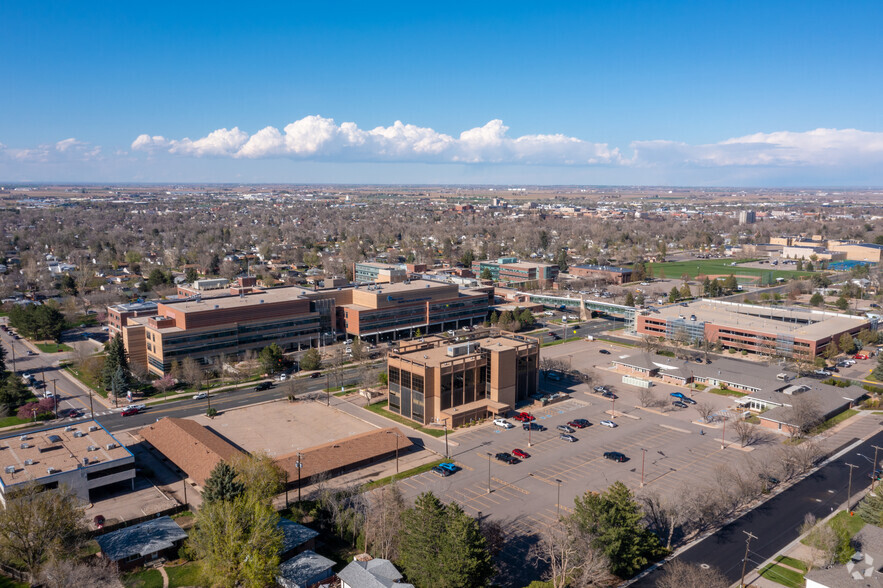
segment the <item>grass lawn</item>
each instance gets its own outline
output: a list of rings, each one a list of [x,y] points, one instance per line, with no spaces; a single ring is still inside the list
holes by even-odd
[[[715,394],[724,396],[737,397],[743,397],[748,394],[740,392],[731,390],[723,390],[719,388],[713,388],[705,391]]]
[[[140,571],[126,574],[122,577],[123,584],[127,588],[162,588],[163,584],[162,576],[158,570],[154,569],[145,569]]]
[[[827,420],[813,429],[811,434],[817,434],[827,430],[839,423],[857,414],[860,411],[853,409],[847,409],[841,413]]]
[[[797,559],[786,556],[778,556],[775,561],[796,569],[800,570],[805,573],[809,570],[805,563]]]
[[[438,460],[430,463],[415,467],[395,475],[370,482],[364,485],[365,490],[369,490],[390,484],[394,481],[417,475],[430,470],[439,464],[444,462],[446,460]]]
[[[14,415],[2,418],[0,418],[0,427],[6,427],[18,425],[23,424],[30,422],[30,419],[21,419]]]
[[[178,566],[166,566],[165,569],[169,577],[169,588],[192,586],[200,586],[200,571],[197,562],[191,562],[186,564]]]
[[[766,579],[790,588],[802,588],[804,584],[803,574],[781,566],[771,563],[766,566],[760,571],[760,575]]]
[[[560,339],[555,341],[544,343],[541,344],[541,347],[545,347],[557,345],[582,339],[583,338],[578,336],[576,337],[571,337],[564,340]]]
[[[865,522],[858,516],[851,516],[845,511],[839,511],[828,523],[832,528],[837,529],[845,528],[851,537],[858,533],[864,526]]]
[[[809,276],[814,272],[809,272],[789,270],[750,268],[739,266],[731,266],[732,261],[723,259],[719,260],[706,260],[699,259],[690,261],[653,263],[647,265],[652,269],[654,277],[660,277],[663,271],[666,279],[678,279],[685,273],[692,279],[698,275],[725,276],[732,274],[737,278],[741,276],[760,277],[771,273],[773,281],[776,277],[789,278]]]
[[[69,346],[65,344],[51,343],[38,343],[34,345],[42,352],[45,353],[55,353],[72,351],[73,349]]]
[[[96,381],[91,378],[87,377],[85,373],[75,368],[71,364],[63,365],[65,370],[79,380],[85,385],[93,390],[98,394],[105,398],[108,396],[108,392]]]
[[[406,426],[410,427],[419,431],[435,437],[441,437],[445,435],[444,430],[429,429],[418,425],[413,422],[387,410],[387,401],[384,401],[372,404],[365,407],[369,410],[377,414],[385,417]]]

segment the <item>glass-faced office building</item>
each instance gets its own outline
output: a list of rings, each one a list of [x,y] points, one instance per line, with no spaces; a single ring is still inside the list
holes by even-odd
[[[472,420],[504,414],[515,408],[516,403],[526,400],[538,391],[539,342],[534,338],[505,333],[497,336],[457,342],[438,337],[404,343],[388,356],[389,410],[422,424],[447,422],[449,426],[455,427]]]

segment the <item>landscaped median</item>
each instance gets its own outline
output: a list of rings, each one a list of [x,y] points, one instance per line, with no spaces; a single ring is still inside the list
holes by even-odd
[[[46,353],[53,353],[68,352],[74,349],[65,344],[51,342],[49,343],[35,343],[35,345],[41,352]]]
[[[429,471],[433,468],[444,462],[446,460],[438,460],[415,467],[400,473],[370,482],[364,485],[364,490],[370,490],[387,485],[395,481],[414,476]]]

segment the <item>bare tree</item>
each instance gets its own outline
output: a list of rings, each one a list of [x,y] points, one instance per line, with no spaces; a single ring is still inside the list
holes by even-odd
[[[710,418],[717,410],[711,405],[705,402],[701,402],[693,406],[700,416],[700,419],[704,422],[711,422]]]
[[[371,553],[377,557],[394,560],[398,558],[398,549],[402,528],[402,520],[401,515],[405,507],[403,495],[397,485],[393,483],[382,487],[374,493],[368,517],[368,547]]]
[[[653,406],[656,402],[656,398],[650,388],[641,388],[639,391],[639,400],[642,407],[648,407]]]
[[[123,584],[120,580],[115,565],[102,559],[98,559],[91,563],[87,563],[81,560],[71,559],[57,559],[53,558],[44,565],[38,577],[39,582],[48,588],[66,588],[80,586],[88,586],[92,588],[122,588]]]
[[[308,384],[307,379],[300,377],[292,377],[285,383],[284,390],[285,397],[291,402],[296,401],[299,395],[303,394],[307,390]]]
[[[717,568],[708,567],[704,568],[678,559],[674,559],[664,564],[663,571],[656,583],[657,588],[728,588],[731,583]]]
[[[565,588],[575,577],[580,579],[574,584],[585,587],[605,585],[610,578],[608,570],[609,562],[601,552],[591,546],[591,537],[580,531],[577,525],[567,518],[562,518],[541,528],[537,543],[532,546],[530,552],[534,561],[546,564],[547,568],[545,576],[552,584],[553,588]]]
[[[186,381],[198,391],[202,387],[205,377],[205,372],[202,366],[195,359],[188,357],[183,360],[181,367],[181,372],[182,378]]]
[[[689,520],[691,510],[682,498],[683,494],[676,494],[675,498],[669,497],[664,498],[654,491],[649,491],[638,496],[645,514],[648,526],[657,536],[664,539],[667,549],[671,549],[672,543],[675,535],[679,530],[683,532],[682,525]]]
[[[796,396],[793,400],[791,406],[784,415],[784,419],[789,426],[788,430],[789,434],[792,438],[802,438],[814,427],[821,422],[823,416],[817,400],[813,398],[802,396]]]
[[[802,534],[806,534],[803,542],[811,548],[811,561],[805,562],[811,566],[820,567],[825,567],[834,563],[837,556],[837,550],[839,539],[835,530],[830,526],[823,522],[819,523],[811,513],[807,513],[800,530]]]
[[[757,427],[744,419],[738,419],[732,424],[732,428],[740,442],[742,447],[745,447],[751,445],[761,438]]]

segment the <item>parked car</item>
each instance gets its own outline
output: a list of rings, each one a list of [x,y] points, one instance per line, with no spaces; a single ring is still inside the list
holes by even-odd
[[[435,474],[441,477],[446,477],[452,475],[453,472],[439,466],[434,466],[430,471]]]
[[[27,350],[27,355],[29,356],[33,356],[37,354],[31,350]]]
[[[530,457],[530,455],[520,449],[517,448],[512,450],[512,454],[517,457],[522,459],[526,459]]]
[[[870,359],[870,355],[866,353],[858,353],[853,356],[854,359],[859,360],[865,360]]]
[[[868,477],[873,480],[881,481],[882,478],[883,480],[883,469],[877,469],[872,472],[868,473]]]
[[[685,397],[680,400],[683,402],[690,405],[694,405],[698,403],[697,402],[691,398]]]
[[[501,461],[508,464],[515,464],[519,463],[519,459],[507,453],[500,452],[494,456],[496,460]]]
[[[526,422],[522,424],[524,430],[529,430],[544,431],[547,429],[544,426],[534,422]]]
[[[310,374],[310,378],[317,378],[321,377],[322,374],[319,372],[315,372]]]
[[[561,376],[559,373],[552,371],[548,372],[547,371],[546,377],[550,380],[556,381],[560,381],[561,380]]]
[[[603,426],[611,428],[615,428],[619,426],[614,422],[610,420],[603,420],[598,423]]]
[[[599,353],[604,354],[611,354],[611,352],[609,350],[605,349],[601,349],[600,348]]]
[[[626,461],[629,459],[623,453],[614,451],[606,452],[602,455],[606,459],[614,461],[621,463]]]
[[[520,412],[513,417],[514,420],[521,422],[530,422],[535,420],[535,417],[530,414],[526,412]]]
[[[564,433],[563,433],[559,435],[559,438],[568,442],[572,443],[577,441],[577,438],[572,435]]]
[[[612,392],[611,393],[609,390],[602,393],[601,394],[602,397],[610,399],[614,399],[614,400],[618,398],[618,396]]]
[[[135,415],[139,413],[140,412],[139,410],[135,408],[130,407],[125,409],[119,414],[124,417]]]
[[[462,468],[451,462],[440,463],[437,467],[445,469],[452,473],[456,473],[456,472],[461,470]]]
[[[672,397],[680,399],[684,399],[685,397],[685,395],[683,393],[679,392],[674,392],[669,395]]]
[[[273,385],[272,384],[271,382],[266,382],[266,381],[258,384],[255,388],[256,391],[262,391],[266,390],[271,389]]]
[[[555,428],[559,431],[565,433],[574,433],[575,431],[574,429],[567,425],[559,425]]]
[[[603,393],[608,391],[608,388],[605,386],[595,386],[592,390],[600,394],[604,394]]]
[[[505,429],[509,429],[514,428],[514,425],[505,419],[501,418],[496,418],[493,422],[494,425]]]
[[[207,398],[209,393],[205,392],[201,392],[191,397],[195,400],[198,400]]]
[[[687,404],[681,401],[677,400],[672,402],[672,406],[674,406],[680,408],[687,408],[688,406]]]
[[[577,429],[585,428],[591,425],[591,422],[585,419],[575,419],[567,423],[568,425]]]

